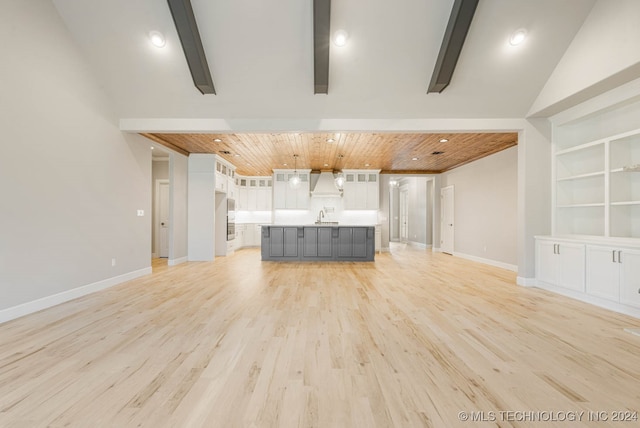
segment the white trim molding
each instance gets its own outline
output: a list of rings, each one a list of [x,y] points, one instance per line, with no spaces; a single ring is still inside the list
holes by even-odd
[[[175,259],[168,259],[168,266],[174,266],[179,264],[184,263],[188,261],[188,259],[185,255],[185,257],[183,257]]]
[[[576,291],[557,286],[541,281],[536,281],[536,287],[542,289],[556,293],[580,301],[613,311],[634,317],[640,319],[640,309],[636,308],[617,302],[612,301],[585,293],[584,292]]]
[[[534,287],[538,284],[536,278],[529,278],[518,276],[517,275],[516,281],[517,285],[519,285],[525,287]]]
[[[0,310],[0,323],[3,323],[63,303],[131,280],[152,273],[152,268],[148,267],[121,275],[92,283],[59,293],[15,306],[6,309]]]
[[[454,252],[454,256],[473,261],[489,265],[516,272],[518,271],[517,265],[510,264],[502,262],[470,255],[458,252]]]

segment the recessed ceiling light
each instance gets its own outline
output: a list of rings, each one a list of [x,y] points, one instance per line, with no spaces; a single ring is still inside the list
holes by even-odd
[[[524,29],[517,29],[511,36],[509,40],[509,42],[512,46],[516,46],[520,44],[525,40],[527,33],[528,32]]]
[[[443,138],[439,140],[441,144],[442,143],[445,143],[449,141],[448,139],[444,138]]]
[[[328,167],[330,165],[326,163],[325,162],[324,167]]]
[[[414,158],[413,156],[412,161],[416,161],[420,158],[415,157]]]
[[[367,163],[367,164],[364,165],[367,167],[369,167],[371,165]]]
[[[330,138],[326,140],[328,143],[333,143],[335,140],[332,138]]]
[[[346,45],[348,38],[348,33],[344,30],[339,30],[334,33],[334,44],[339,47],[342,47]]]
[[[222,140],[218,138],[216,138],[212,141],[217,142],[221,142]]]
[[[287,166],[287,163],[283,163],[283,166]]]
[[[235,154],[234,157],[240,157],[240,154]]]
[[[165,46],[166,42],[164,37],[163,34],[157,31],[150,31],[149,36],[150,40],[153,45],[159,48],[161,48]]]
[[[150,149],[153,150],[154,150],[154,146],[151,146]]]

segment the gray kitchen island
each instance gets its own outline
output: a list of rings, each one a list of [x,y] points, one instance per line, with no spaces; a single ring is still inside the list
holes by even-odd
[[[263,261],[374,261],[375,247],[375,226],[321,224],[314,224],[312,225],[263,225],[261,236],[261,256]]]

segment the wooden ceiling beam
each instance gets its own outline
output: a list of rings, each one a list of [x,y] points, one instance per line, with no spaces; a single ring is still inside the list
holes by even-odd
[[[216,94],[215,88],[213,82],[192,7],[190,0],[167,0],[186,59],[195,87],[203,94]]]
[[[428,89],[428,93],[441,92],[449,85],[462,49],[476,9],[479,0],[455,0],[436,63]]]
[[[314,94],[328,94],[329,67],[330,35],[330,26],[331,0],[313,0],[313,21],[314,43]]]

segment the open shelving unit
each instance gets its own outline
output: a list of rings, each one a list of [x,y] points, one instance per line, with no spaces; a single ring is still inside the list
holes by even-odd
[[[579,139],[564,138],[555,144],[554,163],[554,235],[574,235],[619,238],[640,238],[640,171],[635,170],[640,161],[640,128],[629,132],[582,143]]]

